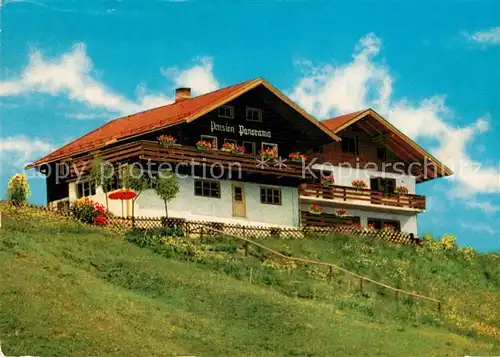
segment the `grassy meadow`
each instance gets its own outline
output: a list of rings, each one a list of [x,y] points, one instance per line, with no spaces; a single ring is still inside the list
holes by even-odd
[[[81,224],[46,212],[2,207],[2,226],[0,233],[0,340],[5,355],[68,356],[230,356],[437,356],[500,355],[500,256],[496,254],[479,254],[467,249],[445,249],[437,243],[424,248],[395,246],[384,242],[364,240],[340,236],[316,237],[305,240],[265,239],[258,241],[283,253],[331,262],[388,284],[443,300],[443,308],[440,313],[433,304],[394,296],[386,291],[367,285],[361,293],[356,281],[337,273],[330,282],[325,272],[312,266],[293,264],[277,260],[256,248],[245,258],[240,242],[225,237],[196,239],[170,237],[164,238],[131,233],[124,236]]]

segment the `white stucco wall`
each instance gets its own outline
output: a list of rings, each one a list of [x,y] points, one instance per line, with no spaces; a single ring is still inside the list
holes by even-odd
[[[416,180],[414,176],[409,175],[384,172],[378,171],[344,167],[322,164],[317,164],[313,165],[313,170],[325,170],[332,171],[335,179],[335,183],[338,185],[352,187],[351,181],[361,179],[370,187],[370,179],[375,177],[396,179],[396,186],[402,185],[407,187],[410,194],[416,194]]]
[[[179,193],[175,199],[168,203],[169,217],[184,218],[188,220],[199,220],[248,225],[255,225],[285,227],[298,227],[300,223],[299,212],[299,199],[298,188],[292,187],[281,187],[281,205],[261,204],[260,199],[260,184],[246,182],[226,180],[220,180],[221,198],[202,197],[194,195],[194,178],[190,176],[179,180],[180,188]],[[135,217],[158,217],[165,216],[164,202],[159,198],[153,190],[147,190],[140,195],[135,204]],[[232,183],[243,184],[245,188],[246,206],[246,217],[233,217],[232,194]],[[109,200],[109,209],[113,213],[121,217],[121,200]],[[93,200],[105,204],[105,197],[102,191],[99,187],[95,195],[88,197]],[[76,200],[75,183],[69,183],[70,201]],[[125,210],[125,215],[131,214],[130,202],[124,202]],[[278,186],[264,185],[268,187],[280,187]]]

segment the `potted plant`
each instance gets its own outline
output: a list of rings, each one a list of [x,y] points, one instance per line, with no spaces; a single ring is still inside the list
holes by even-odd
[[[292,152],[289,156],[292,162],[301,162],[306,161],[306,156],[302,154],[299,152]]]
[[[335,214],[339,217],[343,217],[347,215],[348,211],[346,209],[342,209],[340,208],[335,210]]]
[[[172,145],[176,143],[176,139],[172,136],[170,135],[161,135],[157,137],[157,139],[162,146],[167,146]]]
[[[323,208],[316,204],[312,204],[309,211],[311,214],[320,215],[322,213],[323,209]]]
[[[356,188],[357,189],[366,189],[367,187],[366,183],[362,180],[361,179],[357,180],[354,180],[351,182],[352,186]]]
[[[244,154],[246,150],[244,146],[235,146],[234,150],[231,152],[234,154]]]
[[[370,224],[369,223],[368,228],[370,231],[375,231],[375,227],[374,224]]]
[[[273,159],[277,157],[277,151],[274,149],[262,149],[264,150],[260,150],[259,153],[261,157],[261,159],[267,160],[269,159]]]
[[[321,182],[323,186],[327,187],[331,186],[335,184],[335,180],[333,176],[329,175],[331,176],[327,176],[323,178],[322,178]]]
[[[399,186],[398,185],[395,189],[395,192],[399,194],[408,194],[408,188],[405,186],[401,186],[403,185]]]
[[[225,152],[232,153],[235,151],[236,145],[233,143],[227,142],[225,143],[224,143],[221,149],[221,151]]]
[[[211,150],[212,146],[212,144],[210,142],[202,140],[201,140],[196,143],[196,145],[197,149],[201,151],[206,151]]]

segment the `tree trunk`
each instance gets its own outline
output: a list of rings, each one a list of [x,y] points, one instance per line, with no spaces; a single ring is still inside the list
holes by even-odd
[[[106,210],[109,210],[108,201],[108,197],[107,192],[104,192],[105,196]]]
[[[165,217],[168,218],[168,211],[167,204],[167,200],[164,200],[166,215]]]

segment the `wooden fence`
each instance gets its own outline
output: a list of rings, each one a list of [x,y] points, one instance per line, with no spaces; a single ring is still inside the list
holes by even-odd
[[[117,232],[123,232],[133,228],[142,229],[152,229],[165,227],[170,228],[180,228],[186,235],[195,234],[202,227],[248,238],[261,239],[272,237],[279,237],[285,239],[299,239],[314,235],[320,235],[339,234],[378,239],[394,243],[407,245],[414,244],[421,245],[421,240],[409,234],[389,229],[375,230],[371,230],[361,226],[350,216],[342,218],[333,218],[327,222],[329,224],[309,224],[299,228],[284,228],[264,226],[255,226],[206,221],[191,221],[181,218],[149,217],[113,217],[107,218],[104,228]],[[44,206],[28,205],[29,208],[53,212],[63,216],[72,217],[71,211],[57,209]]]
[[[244,237],[232,234],[216,229],[209,227],[201,227],[199,233],[201,237],[208,234],[217,235],[223,235],[244,242],[245,255],[248,256],[250,247],[251,246],[257,247],[264,251],[269,253],[280,259],[291,261],[297,263],[326,267],[326,276],[330,282],[332,281],[334,276],[337,272],[341,272],[354,278],[359,280],[359,290],[362,291],[365,289],[365,284],[369,283],[384,289],[390,290],[398,301],[400,296],[405,296],[430,302],[435,303],[438,311],[441,311],[442,307],[442,302],[439,300],[413,292],[411,292],[394,287],[372,279],[366,276],[363,276],[334,264],[303,258],[285,255],[273,249]]]

